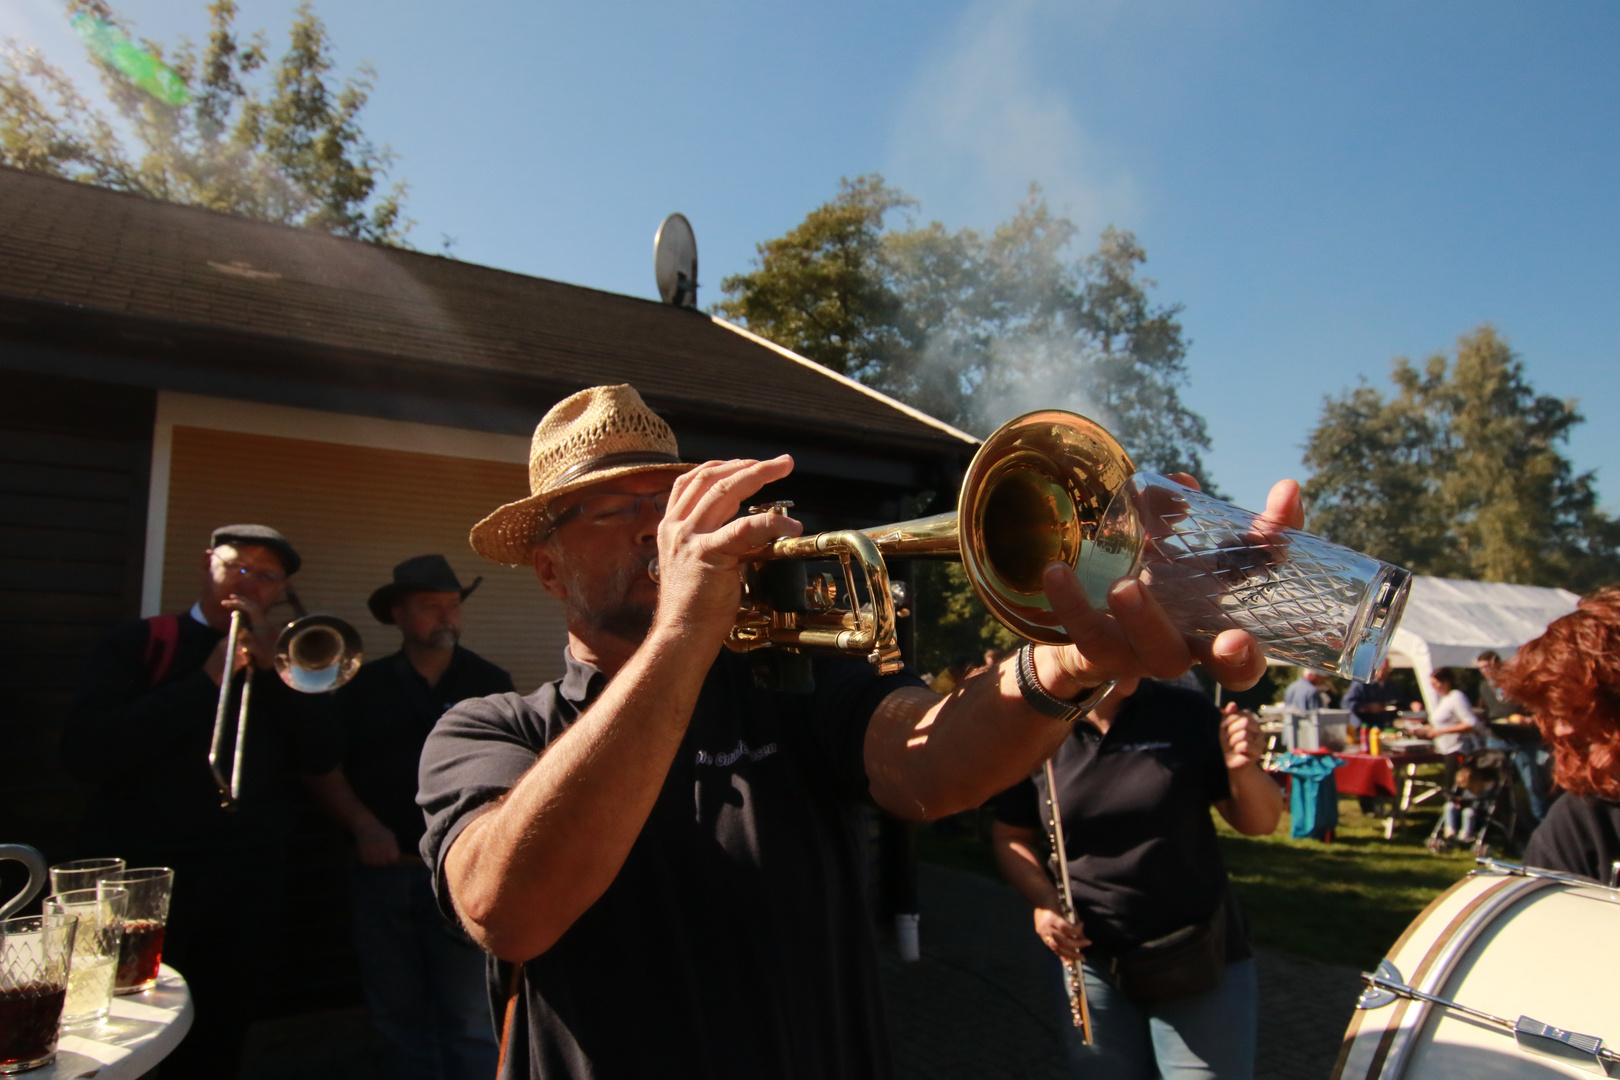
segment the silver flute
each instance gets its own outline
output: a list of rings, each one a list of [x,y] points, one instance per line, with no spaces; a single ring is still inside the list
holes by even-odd
[[[1076,917],[1072,896],[1062,825],[1056,797],[1056,786],[1052,762],[1050,758],[1043,765],[1047,789],[1048,814],[1046,819],[1048,839],[1051,847],[1050,868],[1059,887],[1064,918],[1074,924]],[[1082,1031],[1083,1044],[1090,1046],[1093,1041],[1090,1015],[1081,961],[1062,959],[1073,1025]]]

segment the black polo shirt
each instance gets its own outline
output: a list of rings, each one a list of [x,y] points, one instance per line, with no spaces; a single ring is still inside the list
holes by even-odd
[[[1083,719],[1053,757],[1075,911],[1092,944],[1087,957],[1105,959],[1210,917],[1220,903],[1228,904],[1227,946],[1229,963],[1250,956],[1245,925],[1231,897],[1211,815],[1211,804],[1230,796],[1229,777],[1219,743],[1220,713],[1203,693],[1144,679],[1105,733]],[[992,802],[999,820],[1013,826],[1045,830],[1045,778],[1039,771]]]
[[[866,902],[857,810],[868,797],[863,748],[867,724],[877,703],[899,687],[923,685],[913,674],[877,677],[866,663],[816,659],[814,693],[794,695],[757,690],[746,658],[723,651],[711,666],[687,731],[649,817],[613,884],[545,953],[525,963],[504,1077],[571,1078],[866,1078],[891,1076],[875,952]],[[604,675],[568,655],[565,676],[526,698],[511,694],[464,702],[442,717],[423,751],[419,799],[429,818],[421,852],[434,868],[441,906],[454,917],[442,876],[442,859],[460,830],[513,784],[599,695]],[[500,1017],[509,964],[491,962],[491,991]]]
[[[418,768],[423,745],[439,716],[464,699],[514,691],[508,672],[458,645],[447,668],[432,687],[410,662],[403,650],[365,664],[350,682],[335,693],[340,740],[329,749],[327,769],[341,763],[347,779],[359,798],[395,835],[402,850],[411,851],[417,848],[425,828],[421,811],[416,802]]]
[[[305,695],[288,688],[272,670],[254,673],[238,809],[224,810],[207,762],[219,689],[203,668],[223,634],[189,614],[180,614],[174,657],[164,679],[154,687],[147,651],[150,622],[140,619],[117,625],[102,638],[88,659],[60,745],[64,765],[77,779],[95,785],[80,837],[82,851],[96,855],[112,853],[134,860],[163,862],[183,854],[282,844],[291,835],[292,821],[286,771],[309,771],[320,752],[321,729],[331,720],[326,695]],[[233,753],[238,701],[234,691],[229,698],[223,762],[228,772]]]
[[[1523,864],[1589,877],[1606,885],[1610,878],[1612,864],[1620,858],[1620,804],[1589,795],[1564,794],[1554,803],[1544,820],[1534,831],[1524,853]]]

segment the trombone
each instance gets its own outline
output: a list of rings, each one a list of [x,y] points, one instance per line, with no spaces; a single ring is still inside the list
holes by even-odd
[[[283,683],[302,693],[320,693],[336,689],[350,679],[362,664],[361,639],[352,625],[333,616],[307,613],[295,590],[289,584],[284,596],[296,616],[281,632],[276,643],[274,666]],[[251,665],[243,672],[230,774],[228,780],[221,767],[228,703],[236,677],[229,667],[220,685],[208,762],[224,808],[231,811],[239,805],[242,770],[252,690],[253,670]],[[242,622],[242,612],[233,609],[226,638],[232,643],[228,665],[234,664],[234,655]]]
[[[738,653],[773,647],[796,653],[866,657],[880,674],[894,673],[902,666],[896,631],[896,589],[889,581],[884,557],[959,559],[975,592],[995,617],[1020,637],[1044,644],[1066,644],[1069,638],[1046,597],[1041,578],[1046,564],[1059,560],[1106,585],[1133,569],[1138,536],[1104,529],[1107,508],[1135,470],[1125,450],[1105,429],[1085,417],[1059,410],[1043,410],[1016,417],[990,435],[976,452],[962,483],[956,511],[865,530],[835,531],[778,540],[745,556],[744,597],[726,645]],[[840,583],[832,574],[807,575],[801,560],[838,558],[849,607],[837,606]],[[751,512],[783,512],[792,503],[772,503]],[[863,579],[867,602],[858,603],[856,573]]]

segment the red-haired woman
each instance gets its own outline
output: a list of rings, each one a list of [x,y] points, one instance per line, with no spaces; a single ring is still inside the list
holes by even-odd
[[[1534,711],[1538,724],[1554,753],[1554,779],[1568,794],[1555,803],[1533,835],[1524,855],[1526,864],[1578,874],[1607,882],[1620,852],[1620,587],[1607,587],[1582,600],[1576,611],[1553,622],[1544,634],[1521,649],[1500,680],[1502,690]]]

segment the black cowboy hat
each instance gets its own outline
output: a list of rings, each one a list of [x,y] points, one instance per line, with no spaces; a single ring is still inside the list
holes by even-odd
[[[404,596],[418,592],[458,592],[463,600],[473,592],[483,580],[482,576],[477,577],[470,586],[463,587],[443,555],[433,554],[417,556],[403,561],[393,569],[394,581],[375,590],[366,603],[374,617],[384,624],[395,624],[392,609]]]

